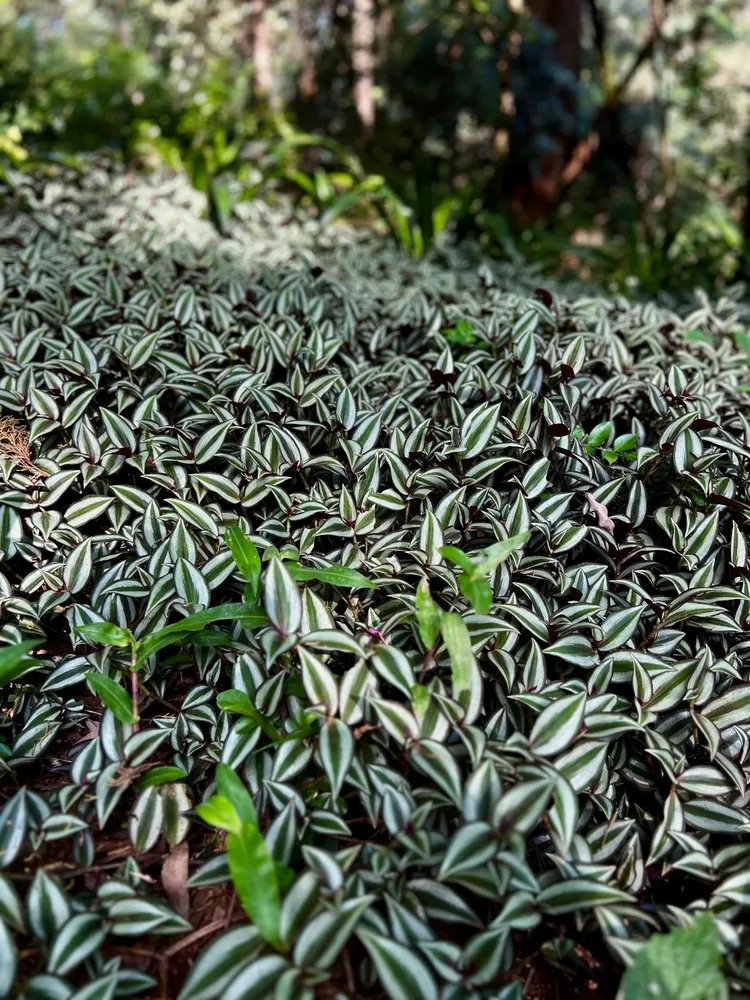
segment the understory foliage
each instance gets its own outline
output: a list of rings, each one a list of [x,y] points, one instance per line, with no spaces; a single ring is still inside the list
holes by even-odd
[[[106,185],[93,169],[83,189],[62,184],[24,193],[26,208],[0,218],[1,587],[0,994],[49,999],[160,995],[188,1000],[388,996],[393,1000],[520,1000],[531,971],[554,970],[561,993],[583,978],[611,996],[623,965],[637,995],[720,997],[719,952],[730,987],[750,989],[743,910],[750,902],[748,768],[750,573],[747,538],[750,437],[746,357],[734,346],[748,319],[740,300],[702,301],[686,316],[618,299],[571,297],[496,266],[408,261],[344,229],[317,250],[309,223],[249,204],[245,238],[203,245],[201,227],[184,207],[158,228],[170,191],[126,176]],[[696,926],[708,958],[682,990],[668,982],[672,939],[693,957]],[[217,918],[206,898],[225,900]]]

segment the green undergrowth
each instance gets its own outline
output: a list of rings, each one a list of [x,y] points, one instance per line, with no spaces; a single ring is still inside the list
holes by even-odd
[[[669,309],[539,284],[536,276],[445,252],[416,263],[348,229],[321,231],[283,206],[247,202],[244,228],[233,240],[215,241],[174,183],[91,171],[81,181],[26,179],[6,202],[0,230],[0,554],[0,870],[0,995],[30,999],[169,996],[186,1000],[349,997],[400,1000],[522,1000],[535,981],[564,996],[595,987],[599,996],[713,998],[750,990],[745,913],[750,904],[748,770],[750,711],[749,421],[745,306],[739,293]]]

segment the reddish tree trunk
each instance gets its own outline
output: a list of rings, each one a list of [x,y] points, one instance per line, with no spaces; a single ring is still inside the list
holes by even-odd
[[[299,94],[304,101],[310,101],[317,92],[317,70],[318,40],[316,36],[315,21],[315,5],[309,0],[296,0],[295,7],[295,18],[297,32],[301,49],[301,68],[298,82]]]
[[[572,71],[577,77],[580,72],[582,49],[581,41],[582,29],[582,0],[528,0],[528,8],[538,21],[554,30],[556,35],[555,49],[560,62]]]
[[[561,133],[556,140],[556,151],[537,164],[537,168],[521,189],[514,192],[514,200],[522,215],[529,219],[538,219],[549,215],[558,204],[566,163],[572,151],[572,138]],[[582,0],[527,0],[529,10],[540,23],[555,31],[555,53],[561,64],[571,71],[576,78],[580,75],[582,51]]]
[[[271,63],[271,53],[268,21],[266,16],[267,0],[252,0],[250,7],[251,39],[252,60],[254,69],[256,93],[262,97],[269,96],[273,83]]]
[[[353,0],[352,15],[352,40],[354,79],[354,89],[353,94],[356,111],[364,130],[368,135],[373,129],[375,118],[374,83],[376,22],[375,17],[374,0]]]

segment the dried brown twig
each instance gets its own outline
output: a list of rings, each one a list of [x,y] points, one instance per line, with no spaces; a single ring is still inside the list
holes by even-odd
[[[0,457],[16,461],[23,469],[31,474],[33,484],[48,474],[34,463],[29,444],[29,436],[27,428],[14,417],[0,417]]]

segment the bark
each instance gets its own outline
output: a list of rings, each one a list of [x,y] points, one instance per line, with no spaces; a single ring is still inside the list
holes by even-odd
[[[556,35],[555,49],[560,62],[578,76],[581,68],[582,0],[528,0],[528,7],[530,11],[539,22],[553,29]]]
[[[250,7],[251,52],[255,76],[255,85],[256,93],[262,97],[266,97],[270,94],[273,84],[269,28],[267,16],[267,0],[252,0]]]
[[[517,213],[528,222],[548,216],[553,212],[559,200],[563,177],[572,151],[573,143],[570,137],[562,133],[555,137],[556,150],[536,163],[533,168],[528,163],[518,165],[510,170],[512,181],[510,194],[512,206]],[[555,32],[555,56],[577,79],[580,73],[582,53],[582,0],[527,0],[527,8],[537,21]],[[575,99],[572,93],[570,97],[571,104]]]
[[[304,101],[310,101],[315,95],[318,89],[317,72],[317,60],[319,46],[315,24],[315,4],[310,0],[297,0],[295,7],[295,16],[297,31],[301,48],[301,68],[298,83],[299,94]]]
[[[374,81],[375,57],[374,51],[376,31],[374,0],[353,0],[352,15],[352,58],[354,73],[354,88],[353,93],[355,109],[365,132],[371,133],[375,120]]]

